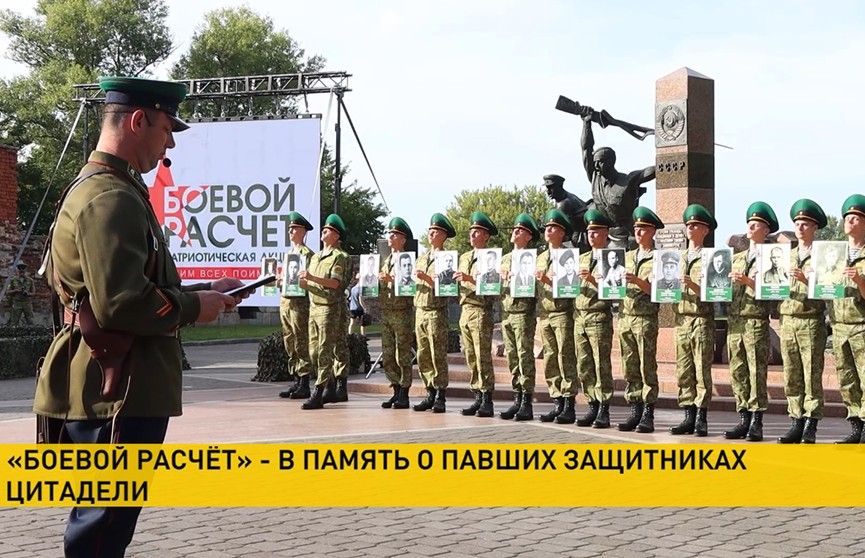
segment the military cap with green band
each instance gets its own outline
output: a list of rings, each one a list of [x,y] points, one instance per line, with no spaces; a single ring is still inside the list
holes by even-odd
[[[800,199],[792,205],[790,212],[790,217],[792,221],[803,219],[809,220],[815,222],[819,230],[827,226],[827,217],[821,207],[815,202],[809,199]]]
[[[565,236],[570,236],[572,233],[572,227],[570,221],[563,212],[558,209],[552,208],[546,214],[544,220],[544,226],[556,225],[565,231]]]
[[[594,209],[589,209],[584,216],[584,220],[587,228],[590,229],[604,228],[608,229],[614,226],[613,222],[603,213]]]
[[[472,214],[470,219],[471,223],[470,228],[481,228],[487,231],[491,236],[495,236],[498,234],[498,230],[496,226],[493,222],[487,215],[480,211],[477,211]]]
[[[404,235],[408,239],[413,239],[413,234],[409,226],[405,220],[399,217],[395,217],[390,220],[388,227],[388,232],[396,232]]]
[[[184,83],[153,80],[133,77],[111,76],[103,76],[98,79],[99,86],[106,93],[104,101],[107,104],[114,104],[159,110],[166,113],[173,122],[173,132],[180,132],[188,129],[189,125],[177,117],[178,107],[187,95],[187,87]]]
[[[446,216],[440,213],[436,213],[431,216],[429,228],[431,228],[442,230],[446,233],[447,238],[452,238],[457,235],[453,226]]]
[[[514,225],[515,228],[521,228],[527,231],[531,234],[531,241],[537,241],[541,235],[534,219],[526,213],[522,213],[516,217]]]
[[[308,231],[314,230],[314,228],[304,216],[298,212],[293,211],[288,215],[289,226],[299,226],[303,227]]]
[[[345,236],[346,230],[345,224],[339,215],[334,214],[330,214],[326,219],[323,228],[329,228],[338,232],[341,238]]]
[[[717,229],[717,222],[708,210],[700,204],[691,204],[684,210],[682,219],[684,224],[695,223],[699,223],[705,225],[711,230]]]
[[[865,216],[865,196],[858,194],[854,194],[847,198],[842,206],[842,215],[845,216],[851,213],[857,214],[861,216]]]
[[[661,229],[665,228],[663,221],[650,208],[639,206],[633,211],[632,216],[635,226],[651,226],[657,229]]]
[[[772,233],[776,232],[779,228],[778,220],[773,209],[767,203],[760,201],[758,201],[751,204],[748,208],[746,215],[746,221],[756,220],[765,223],[769,228],[769,232]]]

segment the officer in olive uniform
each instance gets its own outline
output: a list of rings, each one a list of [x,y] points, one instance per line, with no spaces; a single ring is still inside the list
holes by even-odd
[[[501,266],[504,282],[502,289],[502,331],[514,395],[514,404],[500,414],[501,418],[507,420],[515,419],[520,421],[533,419],[532,397],[535,385],[535,374],[534,339],[537,319],[536,314],[536,297],[511,297],[510,281],[516,281],[520,271],[520,261],[512,262],[513,252],[503,255]],[[527,248],[530,242],[536,242],[540,236],[538,228],[533,218],[525,213],[520,213],[515,221],[511,236],[511,240],[514,250]],[[530,276],[534,279],[534,268]]]
[[[489,217],[482,212],[476,211],[470,216],[470,243],[473,250],[460,256],[456,278],[459,282],[460,302],[461,307],[460,326],[462,341],[467,363],[471,372],[470,386],[475,395],[475,402],[467,408],[461,410],[461,414],[468,416],[491,417],[495,414],[492,396],[495,386],[495,380],[492,361],[493,297],[476,295],[476,283],[480,272],[475,250],[485,248],[490,237],[498,234],[498,229]]]
[[[380,274],[379,302],[382,313],[381,331],[382,357],[385,373],[393,389],[393,395],[389,400],[382,403],[382,408],[409,409],[409,391],[412,381],[412,345],[414,338],[412,323],[413,297],[395,295],[396,260],[395,253],[403,252],[407,241],[413,238],[413,234],[407,223],[401,217],[395,217],[389,222],[387,242],[391,252],[381,263]]]
[[[792,205],[790,216],[794,224],[798,245],[791,250],[790,276],[791,280],[790,298],[782,301],[779,306],[781,321],[780,338],[784,369],[785,393],[788,403],[788,413],[791,418],[791,428],[785,435],[778,438],[778,443],[815,443],[818,421],[823,418],[824,402],[822,380],[827,333],[824,316],[826,305],[825,301],[808,298],[808,276],[811,272],[811,250],[816,231],[827,225],[827,219],[821,207],[810,199],[801,199]]]
[[[344,275],[350,266],[349,256],[338,247],[339,239],[344,236],[346,231],[344,223],[338,215],[332,214],[327,217],[323,227],[321,241],[323,246],[321,251],[312,256],[308,268],[300,273],[302,287],[308,290],[310,301],[309,342],[312,367],[317,373],[316,383],[309,399],[301,405],[302,409],[321,409],[326,402],[336,402],[336,392],[334,368],[334,352],[338,336],[345,336],[346,332],[342,319],[342,307],[346,305],[343,284]]]
[[[772,208],[764,202],[754,202],[749,207],[746,214],[748,229],[746,235],[750,242],[749,251],[734,255],[731,267],[731,274],[733,294],[732,301],[728,306],[728,321],[727,344],[731,382],[740,419],[739,425],[724,433],[726,439],[738,439],[747,437],[748,441],[759,441],[763,440],[762,415],[768,407],[767,380],[769,349],[769,303],[755,300],[755,278],[758,271],[757,258],[758,245],[763,243],[767,235],[778,230],[778,220]]]
[[[704,438],[708,432],[707,413],[712,394],[712,383],[711,368],[714,352],[715,327],[713,303],[702,302],[700,296],[700,283],[702,272],[702,251],[705,239],[711,231],[717,228],[717,223],[709,211],[699,204],[692,204],[686,208],[683,214],[683,221],[686,227],[687,248],[681,253],[681,270],[682,300],[673,307],[676,318],[676,347],[677,361],[678,403],[685,411],[685,418],[681,423],[669,429],[673,435],[689,434]]]
[[[431,248],[416,260],[415,273],[417,280],[417,289],[414,301],[415,309],[415,334],[417,342],[417,359],[419,374],[427,391],[427,397],[419,403],[413,406],[413,410],[421,412],[431,409],[435,413],[442,413],[446,411],[446,389],[449,383],[447,357],[449,321],[448,316],[448,298],[435,296],[435,259],[438,252],[443,250],[446,239],[455,237],[456,233],[450,221],[440,213],[435,213],[431,218],[428,230],[428,240]]]
[[[630,405],[631,413],[626,421],[617,425],[619,431],[654,432],[654,408],[659,389],[657,373],[657,346],[659,305],[651,301],[651,287],[650,280],[653,264],[653,241],[656,230],[664,228],[664,223],[651,209],[638,207],[633,211],[634,229],[638,248],[627,253],[625,260],[627,289],[626,296],[621,302],[619,310],[618,330],[623,371],[626,382],[625,400]]]
[[[612,322],[611,301],[599,299],[597,267],[601,249],[607,247],[608,233],[613,223],[604,213],[590,208],[584,215],[590,251],[580,256],[580,268],[579,275],[581,279],[580,293],[574,301],[574,335],[579,377],[589,403],[589,411],[576,422],[580,427],[608,428],[610,424],[609,412],[613,391],[611,356],[612,348]]]
[[[35,288],[33,280],[26,273],[27,264],[23,262],[19,262],[16,266],[18,274],[12,278],[8,292],[11,299],[11,313],[8,325],[18,325],[22,318],[24,325],[33,325],[33,319],[32,298],[35,293]]]
[[[536,295],[539,301],[539,327],[544,348],[543,353],[544,373],[550,396],[554,401],[554,407],[550,412],[539,417],[542,422],[556,421],[561,424],[573,424],[575,420],[575,398],[580,388],[576,357],[574,350],[573,298],[555,298],[551,274],[553,250],[561,249],[564,241],[571,238],[572,232],[571,223],[564,213],[558,209],[550,209],[544,217],[544,235],[549,249],[538,255],[536,266]]]
[[[830,311],[833,329],[833,347],[838,378],[842,399],[847,409],[847,420],[851,423],[852,433],[837,443],[865,443],[865,430],[862,423],[865,418],[865,276],[865,249],[865,196],[857,194],[847,198],[842,206],[845,233],[848,238],[847,266],[844,272],[844,298],[832,301]]]
[[[213,320],[236,304],[236,299],[222,293],[243,283],[226,278],[210,284],[183,286],[149,199],[148,188],[141,175],[154,169],[167,151],[175,146],[173,134],[189,128],[175,113],[186,94],[185,84],[114,76],[98,79],[101,89],[106,92],[102,126],[97,146],[75,181],[64,191],[51,231],[45,261],[45,275],[65,309],[65,324],[50,345],[39,375],[34,403],[40,441],[79,443],[163,443],[170,416],[180,416],[182,385],[181,348],[176,334],[178,326]],[[86,508],[74,508],[68,519],[64,543],[66,556],[121,557],[131,540],[141,508]],[[99,360],[93,360],[90,343],[95,344]]]
[[[310,361],[308,332],[309,324],[309,301],[308,294],[302,296],[282,297],[280,301],[280,319],[282,327],[284,345],[288,358],[289,373],[296,376],[295,385],[278,395],[283,398],[305,399],[310,397],[309,377],[312,371],[312,366]],[[305,269],[309,265],[313,252],[305,243],[306,234],[315,228],[300,213],[292,211],[289,215],[289,235],[291,242],[290,252],[303,259]]]

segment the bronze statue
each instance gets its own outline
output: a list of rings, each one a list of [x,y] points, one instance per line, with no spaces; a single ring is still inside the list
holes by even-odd
[[[551,174],[543,176],[544,184],[548,196],[557,203],[557,208],[562,211],[569,220],[571,224],[573,232],[571,240],[572,245],[582,249],[582,245],[588,246],[583,238],[583,234],[586,229],[583,218],[588,206],[587,203],[572,193],[564,189],[563,184],[565,179],[559,175]]]

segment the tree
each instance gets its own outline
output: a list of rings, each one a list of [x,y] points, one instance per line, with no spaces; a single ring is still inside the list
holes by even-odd
[[[446,214],[457,232],[457,236],[449,241],[449,249],[457,250],[461,253],[471,250],[468,235],[470,224],[470,218],[473,212],[480,210],[490,217],[499,229],[499,234],[490,238],[489,247],[501,247],[506,252],[510,251],[510,231],[516,218],[520,213],[525,212],[534,217],[538,223],[552,204],[543,189],[534,185],[521,188],[490,185],[480,190],[463,190],[447,208]]]
[[[171,38],[166,24],[167,8],[164,0],[39,0],[33,17],[26,17],[10,10],[0,10],[0,31],[10,37],[9,58],[27,66],[27,74],[0,82],[0,142],[22,148],[18,170],[19,192],[19,224],[28,227],[53,172],[79,107],[73,100],[73,84],[93,83],[99,75],[148,75],[151,66],[167,57],[171,51]],[[35,227],[36,233],[46,233],[52,216],[51,209],[63,186],[71,180],[80,168],[84,152],[83,131],[79,125],[53,184],[52,191]],[[97,134],[91,133],[91,146]]]
[[[834,216],[827,216],[827,226],[818,230],[815,236],[815,240],[846,240],[846,236],[844,230],[843,220],[839,219]]]

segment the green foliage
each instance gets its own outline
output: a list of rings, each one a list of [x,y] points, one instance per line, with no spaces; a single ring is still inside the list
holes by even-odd
[[[43,326],[0,326],[0,380],[14,378],[35,377],[38,362],[47,352],[53,338],[51,329]]]
[[[499,235],[490,238],[489,247],[502,247],[505,253],[510,251],[510,232],[517,216],[524,211],[540,223],[545,213],[553,204],[543,189],[537,186],[526,186],[522,188],[491,185],[479,190],[463,190],[447,208],[446,214],[457,232],[457,236],[449,240],[445,247],[451,250],[457,250],[461,253],[471,250],[468,234],[470,225],[470,217],[473,211],[481,210],[491,218],[499,230]]]
[[[846,240],[846,236],[844,232],[844,227],[843,220],[831,215],[827,217],[827,226],[817,231],[815,237],[816,240]]]
[[[461,352],[461,334],[459,328],[453,329],[453,328],[448,330],[448,346],[447,353],[457,353]]]
[[[366,337],[359,334],[349,334],[347,339],[350,357],[349,370],[349,374],[359,374],[366,373],[371,364],[370,354],[368,348],[368,341]]]
[[[276,332],[261,340],[258,351],[257,372],[251,381],[268,382],[284,382],[290,379],[288,371],[288,357],[284,347],[281,331]],[[348,334],[347,339],[350,359],[349,364],[349,374],[356,374],[365,373],[371,363],[367,342],[367,338],[358,334]]]

